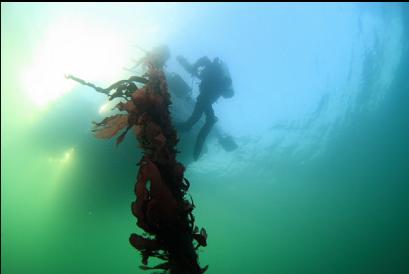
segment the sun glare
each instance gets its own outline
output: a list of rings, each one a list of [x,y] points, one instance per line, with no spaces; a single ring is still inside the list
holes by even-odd
[[[85,79],[103,79],[108,82],[117,78],[123,73],[123,66],[129,61],[130,57],[128,53],[130,43],[116,31],[101,26],[97,26],[83,20],[71,21],[66,20],[52,25],[46,34],[39,46],[34,52],[34,57],[31,63],[23,73],[22,77],[24,88],[35,105],[40,106],[46,106],[47,104],[73,89],[77,84],[64,78],[66,74],[72,74]]]

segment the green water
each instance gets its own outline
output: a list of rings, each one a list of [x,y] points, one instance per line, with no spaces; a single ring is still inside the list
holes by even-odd
[[[236,128],[223,123],[223,109],[219,108],[219,122],[237,135],[238,150],[228,153],[221,150],[213,140],[209,140],[207,151],[198,162],[187,165],[186,177],[191,181],[190,192],[196,204],[195,213],[197,225],[206,227],[209,235],[208,246],[199,251],[201,265],[210,264],[208,273],[226,274],[235,273],[343,274],[350,273],[409,274],[409,11],[408,4],[359,7],[362,13],[368,12],[372,21],[380,17],[386,27],[377,29],[379,34],[369,49],[353,56],[362,61],[351,66],[361,67],[361,71],[344,82],[335,77],[323,94],[302,93],[289,95],[276,91],[276,99],[285,109],[279,120],[265,115],[268,125],[265,129],[259,119],[239,116],[242,109],[225,116],[230,121],[242,119]],[[20,82],[20,73],[28,63],[33,62],[33,52],[43,39],[41,33],[65,7],[1,3],[1,274],[42,273],[145,273],[139,269],[140,256],[128,243],[129,234],[137,230],[130,208],[140,152],[132,135],[116,148],[113,141],[96,140],[90,133],[91,121],[101,119],[97,112],[103,97],[79,86],[49,104],[47,108],[37,108],[30,100]],[[262,49],[268,46],[255,43],[255,51],[234,53],[236,58],[251,62],[251,69],[231,67],[232,75],[242,75],[240,69],[255,74],[235,80],[237,94],[230,105],[254,106],[244,98],[246,91],[239,83],[268,87],[268,81],[254,83],[258,76],[256,64],[263,63]],[[180,4],[168,8],[174,10],[186,8],[199,22],[206,22],[206,16],[228,14],[231,21],[238,24],[247,6],[207,5],[202,9]],[[194,58],[206,53],[206,39],[198,40],[190,53],[187,41],[185,51]],[[183,35],[175,29],[169,37],[172,50],[181,52]],[[260,11],[261,21],[266,18],[263,10],[276,8],[272,4],[267,7],[254,5],[252,24],[259,24],[256,13]],[[313,105],[307,115],[294,115],[303,103]],[[282,13],[290,17],[299,9],[281,6]],[[235,64],[227,49],[220,43],[220,52]],[[208,44],[209,54],[219,54],[215,44]],[[288,52],[302,50],[302,44],[288,46]],[[265,114],[261,108],[254,107],[254,118]],[[178,26],[184,31],[189,32],[187,19]],[[342,9],[346,17],[353,8],[348,5]],[[104,17],[99,8],[90,17]],[[231,37],[239,45],[241,35]],[[70,9],[82,11],[79,4]],[[390,29],[389,35],[382,35],[385,29]],[[122,20],[118,12],[116,24]],[[284,45],[275,45],[277,51]],[[309,9],[318,9],[317,4]]]

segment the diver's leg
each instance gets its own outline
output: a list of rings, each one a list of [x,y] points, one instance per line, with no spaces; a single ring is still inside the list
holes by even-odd
[[[203,146],[207,136],[210,132],[213,126],[217,121],[217,117],[215,116],[214,111],[212,107],[212,105],[210,105],[206,107],[205,111],[206,117],[206,121],[204,125],[200,131],[198,136],[197,139],[194,150],[194,160],[198,159],[202,150]]]
[[[202,115],[204,111],[203,104],[201,101],[202,100],[197,100],[195,107],[191,116],[184,122],[177,124],[176,123],[176,128],[180,131],[189,131],[192,127],[192,126],[198,122]]]

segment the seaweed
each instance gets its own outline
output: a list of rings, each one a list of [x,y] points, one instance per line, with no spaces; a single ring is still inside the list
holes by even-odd
[[[132,214],[137,218],[137,226],[146,232],[147,237],[132,233],[129,239],[130,244],[142,254],[142,264],[140,268],[144,270],[162,270],[166,273],[189,274],[202,273],[206,271],[208,266],[201,268],[198,261],[197,249],[201,246],[207,246],[207,233],[204,228],[200,229],[196,226],[193,211],[195,206],[190,196],[190,201],[186,198],[190,183],[184,176],[185,167],[175,159],[177,154],[176,145],[178,140],[176,131],[171,122],[169,107],[171,103],[166,80],[162,67],[145,59],[147,73],[142,77],[134,76],[126,80],[119,81],[105,89],[97,87],[93,84],[76,77],[69,75],[68,78],[93,88],[97,91],[106,94],[110,100],[119,97],[126,101],[115,106],[126,114],[118,114],[107,118],[96,124],[93,130],[97,138],[112,138],[126,127],[124,132],[117,139],[117,144],[121,143],[129,129],[133,129],[143,154],[138,164],[139,168],[137,179],[134,190],[136,199],[131,205]],[[152,267],[148,266],[149,257],[154,257],[164,261],[164,262]],[[144,84],[139,89],[136,84]]]

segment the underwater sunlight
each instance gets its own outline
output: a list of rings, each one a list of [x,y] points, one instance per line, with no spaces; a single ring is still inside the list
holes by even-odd
[[[409,274],[409,27],[409,3],[260,3],[1,3],[1,274],[141,273],[278,274]]]

